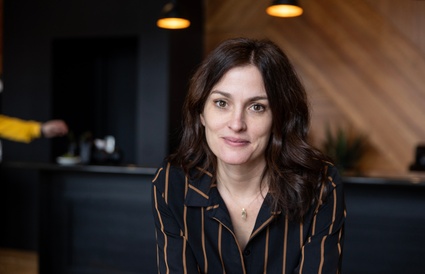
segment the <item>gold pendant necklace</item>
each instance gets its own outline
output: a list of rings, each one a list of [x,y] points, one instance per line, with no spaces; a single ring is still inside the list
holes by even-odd
[[[244,220],[246,220],[248,216],[247,208],[249,208],[249,207],[253,202],[257,200],[258,196],[261,194],[261,190],[257,193],[251,202],[245,207],[241,207],[239,203],[236,200],[233,195],[224,183],[220,183],[225,187],[226,190],[229,194],[231,198],[238,206],[242,208],[241,213],[241,218]]]
[[[246,220],[247,218],[247,213],[245,209],[246,208],[242,208],[241,216],[243,220]]]

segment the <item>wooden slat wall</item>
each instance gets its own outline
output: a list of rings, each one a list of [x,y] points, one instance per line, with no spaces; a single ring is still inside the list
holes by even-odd
[[[400,1],[392,0],[305,0],[299,2],[304,8],[304,15],[296,18],[272,18],[265,13],[265,9],[271,0],[206,0],[205,52],[207,53],[223,39],[238,36],[245,36],[257,38],[270,38],[282,47],[293,61],[308,90],[313,108],[312,117],[312,136],[315,144],[319,147],[323,140],[325,127],[330,123],[335,128],[340,126],[368,136],[372,149],[362,163],[363,171],[397,173],[407,171],[414,158],[416,144],[425,142],[425,1],[413,0]]]

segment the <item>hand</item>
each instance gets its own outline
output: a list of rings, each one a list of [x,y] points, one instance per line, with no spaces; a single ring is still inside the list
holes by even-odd
[[[58,137],[66,135],[68,132],[68,127],[66,123],[62,120],[52,120],[45,122],[41,125],[41,129],[43,136],[47,138]]]

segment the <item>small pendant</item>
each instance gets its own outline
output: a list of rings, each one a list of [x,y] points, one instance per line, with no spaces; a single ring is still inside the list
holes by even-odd
[[[243,220],[246,220],[247,216],[247,212],[246,212],[245,208],[242,208],[241,216]]]

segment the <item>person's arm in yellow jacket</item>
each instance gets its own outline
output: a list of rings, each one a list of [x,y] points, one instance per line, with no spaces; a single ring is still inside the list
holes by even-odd
[[[62,136],[68,133],[68,128],[66,124],[63,120],[51,120],[44,123],[32,120],[25,120],[0,114],[0,138],[8,139],[9,140],[18,142],[29,143],[33,140],[37,138],[44,137],[49,138]]]

